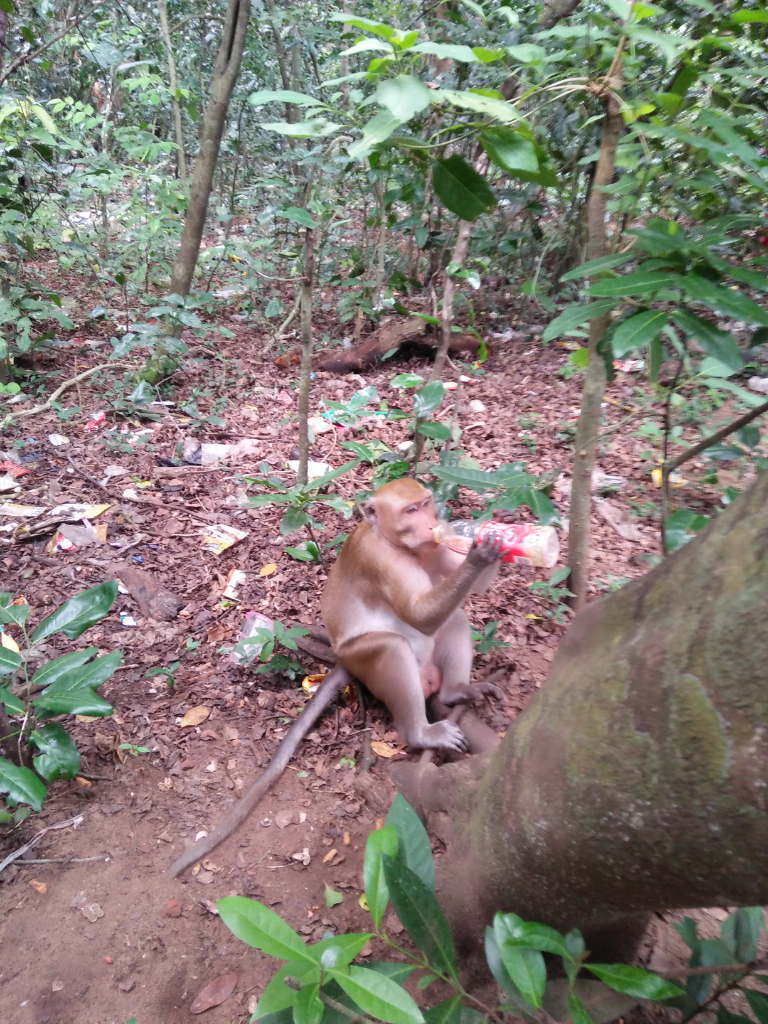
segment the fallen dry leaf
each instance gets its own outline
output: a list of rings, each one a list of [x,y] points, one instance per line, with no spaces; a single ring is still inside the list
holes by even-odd
[[[219,1005],[232,995],[238,985],[238,974],[233,972],[219,976],[203,988],[194,999],[190,1007],[190,1013],[197,1014]]]
[[[187,711],[183,717],[180,723],[181,728],[195,727],[201,724],[209,717],[211,709],[205,706],[196,706]]]
[[[92,788],[92,783],[91,781],[80,776],[75,777],[76,786],[77,785],[83,788]]]
[[[282,809],[276,813],[274,821],[278,828],[283,829],[288,825],[294,823],[294,813],[293,809]]]
[[[207,631],[207,642],[212,643],[222,642],[227,636],[229,631],[225,625],[221,624],[218,624]]]
[[[268,563],[262,567],[259,571],[259,575],[263,577],[271,575],[276,571],[278,567],[276,563]]]
[[[371,749],[378,755],[385,758],[394,758],[399,752],[396,748],[385,742],[381,741],[371,741]]]
[[[29,880],[28,884],[40,894],[44,895],[48,892],[48,887],[47,883],[38,880],[33,878]]]
[[[196,881],[205,885],[213,883],[214,876],[213,872],[201,870],[196,876]]]

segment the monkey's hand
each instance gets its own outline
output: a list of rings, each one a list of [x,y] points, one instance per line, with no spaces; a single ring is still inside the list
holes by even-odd
[[[445,749],[460,753],[468,752],[467,740],[459,726],[446,720],[434,723],[429,724],[421,735],[414,741],[414,745],[426,749]]]
[[[468,703],[477,700],[486,695],[490,695],[498,700],[503,702],[505,698],[504,692],[499,687],[492,683],[487,681],[456,688],[446,695],[441,694],[442,703],[451,706],[458,704]]]
[[[501,552],[503,541],[499,535],[489,531],[479,543],[475,541],[470,549],[465,562],[476,569],[481,570],[499,559]]]

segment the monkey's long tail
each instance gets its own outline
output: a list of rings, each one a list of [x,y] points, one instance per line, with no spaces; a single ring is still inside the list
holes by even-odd
[[[244,792],[240,798],[210,833],[185,850],[165,872],[167,877],[174,878],[194,863],[198,861],[230,836],[248,817],[268,790],[278,781],[300,744],[328,707],[352,681],[352,676],[338,664],[329,673],[319,686],[315,694],[285,735],[267,768]]]

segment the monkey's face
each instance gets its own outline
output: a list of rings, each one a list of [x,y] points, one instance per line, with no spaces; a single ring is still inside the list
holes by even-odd
[[[374,527],[388,540],[397,546],[411,550],[435,546],[434,530],[438,523],[434,501],[431,492],[415,481],[405,478],[386,485],[377,491],[366,507],[366,514]]]

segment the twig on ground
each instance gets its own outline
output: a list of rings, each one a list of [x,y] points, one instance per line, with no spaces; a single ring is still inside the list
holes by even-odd
[[[35,415],[46,410],[69,388],[75,385],[97,371],[104,369],[128,369],[131,365],[123,363],[109,363],[107,364],[99,364],[64,382],[53,392],[45,402],[30,409],[13,412],[7,414],[4,421],[7,426],[16,419]]]
[[[75,472],[85,480],[97,488],[105,492],[110,498],[114,498],[114,496],[110,489],[82,469],[79,465],[75,463],[69,452],[65,452],[67,459]]]
[[[70,864],[102,861],[106,862],[110,859],[105,856],[93,856],[95,857],[75,858],[39,858],[35,859],[29,858],[22,859],[20,866],[28,864],[46,864],[50,863],[63,864]]]
[[[48,831],[58,830],[69,827],[77,828],[85,820],[82,814],[61,822],[44,828],[35,834],[31,840],[18,849],[7,856],[0,864],[0,872],[2,872],[7,866],[20,857],[28,850],[35,846]]]

